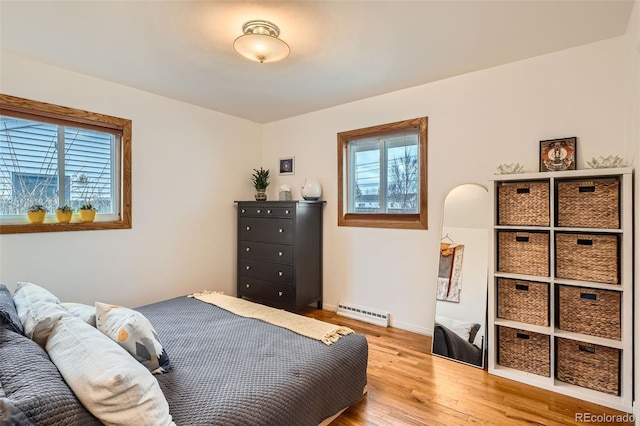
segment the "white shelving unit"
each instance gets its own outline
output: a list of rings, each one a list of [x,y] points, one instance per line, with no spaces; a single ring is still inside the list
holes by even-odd
[[[600,169],[533,173],[493,176],[492,200],[494,215],[490,261],[492,268],[488,302],[489,361],[489,373],[578,398],[625,412],[632,413],[633,368],[633,172],[632,168]],[[620,187],[619,199],[620,225],[618,229],[556,227],[556,185],[557,181],[613,178],[618,179]],[[556,232],[593,233],[619,236],[619,284],[612,284],[562,279],[555,277],[555,236]],[[621,340],[616,340],[558,329],[557,308],[558,304],[556,288],[558,284],[619,292],[621,296]],[[556,337],[599,345],[620,350],[619,396],[563,382],[556,378],[557,364]],[[522,232],[543,231],[549,233],[549,277],[498,272],[497,233],[501,230]],[[498,225],[498,186],[507,182],[536,182],[545,181],[549,183],[549,226],[518,226]],[[498,300],[497,278],[504,278],[549,283],[549,326],[534,325],[498,318]],[[498,326],[513,328],[547,335],[550,339],[550,378],[499,365]]]

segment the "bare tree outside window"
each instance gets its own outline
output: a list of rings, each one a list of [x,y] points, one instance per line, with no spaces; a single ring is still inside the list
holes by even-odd
[[[394,157],[390,169],[390,174],[388,191],[390,201],[399,212],[414,212],[417,210],[418,198],[418,160],[416,150],[409,146],[405,146],[403,155],[399,157]]]

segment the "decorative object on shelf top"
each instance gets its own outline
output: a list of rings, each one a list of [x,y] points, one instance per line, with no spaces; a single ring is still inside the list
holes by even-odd
[[[524,173],[524,167],[519,163],[505,163],[498,166],[497,166],[495,175],[496,174],[500,175],[509,174],[517,174]]]
[[[564,138],[540,141],[540,164],[539,171],[544,172],[553,171],[576,170],[577,146],[577,137]]]
[[[245,23],[242,27],[243,35],[238,37],[234,42],[234,49],[241,55],[250,60],[262,63],[279,61],[286,58],[290,54],[290,49],[287,43],[278,38],[280,31],[276,25],[268,21],[254,20]]]
[[[590,160],[587,161],[587,163],[590,167],[595,169],[606,168],[612,168],[625,167],[626,163],[622,157],[610,155],[607,157],[600,156],[596,158],[594,157]]]
[[[97,210],[92,204],[93,203],[84,203],[86,204],[82,204],[79,208],[80,220],[84,223],[89,222],[93,222],[95,219],[95,217]]]
[[[279,189],[279,201],[291,201],[291,193],[289,185],[281,185]]]
[[[251,181],[256,191],[255,197],[256,201],[266,201],[267,197],[265,191],[270,184],[269,179],[269,169],[264,170],[261,166],[260,170],[253,168],[254,172],[251,177]]]
[[[305,200],[315,201],[319,199],[322,192],[322,188],[320,183],[318,179],[314,178],[306,178],[304,183],[301,189],[301,194]]]
[[[34,204],[29,206],[27,210],[27,216],[30,223],[40,223],[44,222],[45,216],[47,211],[42,204]]]
[[[61,223],[68,223],[70,222],[72,218],[73,210],[68,204],[66,204],[59,206],[56,210],[56,217],[58,222]]]

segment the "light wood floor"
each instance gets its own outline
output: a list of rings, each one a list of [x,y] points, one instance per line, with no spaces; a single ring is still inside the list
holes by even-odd
[[[392,328],[383,328],[336,315],[329,311],[322,311],[309,308],[300,313],[320,320],[348,326],[358,333],[366,335],[369,346],[368,393],[360,402],[351,407],[333,422],[331,426],[376,425],[394,426],[405,425],[442,425],[451,426],[472,423],[492,425],[558,425],[575,424],[575,413],[589,412],[593,415],[610,414],[624,414],[608,408],[491,375],[486,371],[430,355],[431,337]]]

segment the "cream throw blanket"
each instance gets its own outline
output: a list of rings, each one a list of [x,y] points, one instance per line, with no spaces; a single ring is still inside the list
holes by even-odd
[[[342,336],[353,333],[353,330],[347,327],[339,326],[328,323],[282,310],[273,308],[248,301],[243,299],[205,290],[203,292],[190,295],[187,297],[193,297],[204,302],[210,303],[240,316],[262,320],[271,324],[288,329],[299,334],[322,342],[329,345],[335,342]]]

